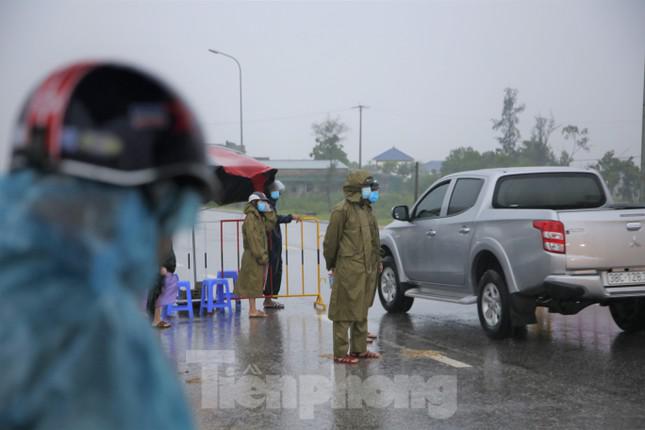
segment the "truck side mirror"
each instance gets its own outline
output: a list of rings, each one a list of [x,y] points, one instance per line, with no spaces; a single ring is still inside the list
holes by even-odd
[[[399,205],[401,206],[395,206],[392,210],[392,216],[395,220],[404,221],[410,221],[409,210],[408,206],[404,205]]]

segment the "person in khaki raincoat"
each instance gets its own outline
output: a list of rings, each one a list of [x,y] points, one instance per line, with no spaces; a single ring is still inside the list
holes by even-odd
[[[323,251],[327,266],[334,278],[328,315],[333,324],[334,361],[350,365],[356,363],[358,358],[379,358],[379,354],[367,350],[367,313],[374,300],[378,273],[382,269],[380,250],[378,224],[373,214],[370,201],[375,202],[378,197],[378,184],[367,171],[356,171],[350,173],[343,188],[345,199],[333,208],[324,240]],[[351,341],[351,346],[348,340],[348,330]]]
[[[269,259],[269,254],[267,238],[267,232],[271,231],[275,224],[275,217],[270,213],[271,209],[267,197],[262,192],[255,192],[250,195],[244,211],[246,216],[242,228],[244,249],[238,281],[235,287],[234,294],[241,298],[249,298],[249,317],[254,318],[266,317],[265,313],[256,309],[256,298],[262,297]]]

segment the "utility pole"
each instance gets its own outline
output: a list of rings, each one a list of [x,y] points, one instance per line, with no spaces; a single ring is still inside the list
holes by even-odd
[[[644,69],[643,92],[642,122],[641,147],[641,152],[640,189],[640,194],[639,198],[640,202],[645,202],[645,61],[644,63]]]
[[[362,113],[363,109],[367,109],[370,107],[363,105],[359,104],[359,105],[352,107],[352,109],[358,109],[359,111],[359,153],[358,164],[359,170],[362,166]]]
[[[416,203],[417,197],[418,199],[419,181],[419,162],[415,160],[414,167],[414,200]]]

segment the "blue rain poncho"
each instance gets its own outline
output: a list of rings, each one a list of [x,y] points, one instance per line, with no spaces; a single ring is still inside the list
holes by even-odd
[[[104,185],[67,177],[21,172],[0,179],[0,429],[133,430],[192,429],[192,419],[174,370],[160,348],[151,328],[138,304],[158,275],[157,250],[160,214],[153,214],[141,191]],[[176,195],[169,195],[163,228],[169,233],[187,220],[193,220],[199,203],[197,194],[176,190]]]

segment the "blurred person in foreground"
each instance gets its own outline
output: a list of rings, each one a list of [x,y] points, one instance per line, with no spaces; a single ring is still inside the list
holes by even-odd
[[[277,215],[277,203],[285,189],[284,185],[280,180],[276,180],[267,187],[269,202],[276,219],[275,226],[269,233],[269,263],[264,292],[265,298],[263,308],[284,309],[284,305],[272,298],[279,295],[282,279],[283,264],[282,259],[282,232],[280,224],[287,224],[293,221],[300,222],[301,220],[300,216],[291,214],[285,215]]]
[[[4,323],[0,327],[0,429],[130,430],[193,429],[191,414],[175,375],[139,307],[139,299],[155,281],[164,253],[160,246],[180,228],[192,225],[201,202],[211,191],[214,179],[206,163],[204,143],[188,108],[163,84],[151,76],[126,66],[102,63],[79,63],[54,72],[32,93],[22,113],[14,146],[10,173],[0,179],[0,267],[0,312]]]
[[[372,305],[375,297],[377,277],[382,269],[378,224],[370,206],[379,199],[378,183],[368,172],[360,170],[349,173],[343,188],[345,199],[333,208],[323,243],[323,251],[327,267],[333,280],[328,316],[333,322],[333,337],[334,361],[343,364],[356,364],[360,358],[372,359],[379,358],[380,354],[367,350],[367,320],[368,310]]]
[[[235,286],[234,294],[240,298],[249,300],[249,318],[263,318],[267,316],[265,312],[258,310],[256,306],[256,299],[262,297],[266,279],[269,261],[268,234],[275,227],[276,217],[265,194],[261,192],[254,192],[249,196],[247,205],[244,210],[245,218],[242,226],[243,242],[243,254],[238,281]]]

